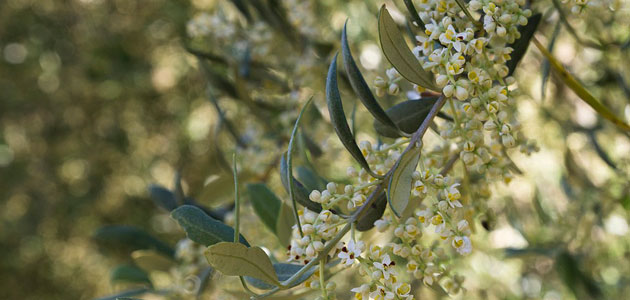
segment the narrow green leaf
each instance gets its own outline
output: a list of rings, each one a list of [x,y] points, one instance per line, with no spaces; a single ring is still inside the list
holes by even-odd
[[[300,204],[312,211],[321,212],[322,209],[321,204],[311,201],[309,197],[310,192],[306,189],[302,183],[295,178],[293,178],[292,182],[294,194],[296,201]],[[288,167],[285,153],[281,158],[280,165],[280,174],[282,183],[288,194],[289,192]]]
[[[371,206],[367,208],[367,212],[363,216],[357,220],[356,225],[356,229],[360,231],[365,231],[369,230],[374,227],[374,222],[382,217],[387,206],[387,197],[384,190],[376,196],[377,198],[372,204]]]
[[[282,203],[270,189],[263,183],[247,184],[247,190],[251,202],[255,212],[262,221],[265,226],[273,232],[276,233],[276,225]]]
[[[131,256],[135,264],[142,269],[147,272],[155,271],[159,271],[168,272],[173,265],[174,267],[174,261],[169,257],[167,257],[155,251],[149,250],[137,250],[132,253]]]
[[[528,18],[528,23],[524,26],[519,26],[519,32],[521,33],[521,37],[508,46],[512,47],[514,49],[511,54],[511,58],[506,64],[509,70],[508,76],[511,76],[516,69],[517,65],[524,56],[526,52],[532,38],[542,18],[542,15],[538,13],[539,14],[535,14]]]
[[[345,147],[360,165],[374,177],[378,177],[371,170],[361,151],[357,145],[348,125],[343,108],[342,102],[338,88],[337,79],[337,54],[335,54],[329,69],[326,82],[326,99],[331,121],[337,135]]]
[[[301,265],[282,263],[277,263],[272,265],[278,278],[281,282],[286,280],[302,269],[303,266]],[[247,282],[257,288],[265,290],[271,289],[275,286],[268,284],[261,280],[254,278],[250,277],[246,277]],[[296,281],[295,285],[299,285],[305,281],[315,272],[316,268],[313,267],[306,272]]]
[[[412,1],[410,0],[404,0],[404,3],[411,17],[411,20],[416,23],[416,25],[422,29],[423,32],[425,29],[425,25],[420,18],[418,13]]]
[[[177,207],[175,196],[171,191],[162,186],[155,184],[151,184],[148,188],[149,194],[155,203],[155,204],[164,209],[168,211],[171,211]]]
[[[563,82],[600,115],[614,124],[619,128],[625,131],[630,131],[630,126],[616,116],[577,81],[562,65],[559,61],[555,59],[552,55],[537,39],[533,38],[533,42],[539,50],[549,61],[552,67],[559,75]]]
[[[266,283],[278,286],[280,284],[272,264],[266,253],[259,247],[248,247],[240,243],[222,242],[211,246],[206,249],[205,254],[208,263],[215,269],[225,275],[230,276],[247,276],[256,278]]]
[[[413,147],[408,151],[404,152],[395,167],[388,186],[387,193],[387,197],[392,210],[399,218],[405,210],[407,208],[413,183],[412,174],[416,168],[420,157],[421,149],[417,147]]]
[[[200,209],[194,206],[184,205],[178,208],[171,213],[171,217],[176,220],[179,224],[186,231],[188,238],[200,244],[207,246],[226,241],[232,241],[234,238],[234,229],[231,227],[217,220],[212,218],[206,214]],[[240,234],[240,243],[249,246],[249,244],[244,237]]]
[[[149,278],[147,273],[141,269],[135,266],[131,265],[120,265],[111,271],[110,276],[110,281],[113,283],[132,283],[147,284],[148,286],[152,286],[151,280]]]
[[[474,23],[478,22],[473,18],[471,14],[466,7],[466,2],[465,4],[464,0],[455,0],[457,4],[460,8],[465,14],[469,19],[471,21]]]
[[[395,124],[388,116],[378,103],[364,79],[360,71],[353,58],[348,43],[346,30],[347,20],[343,28],[341,41],[343,62],[345,70],[351,85],[358,97],[371,114],[380,122],[396,130]]]
[[[441,91],[435,85],[432,73],[424,70],[414,55],[409,49],[396,24],[384,5],[383,5],[379,12],[378,24],[379,38],[382,50],[385,56],[392,65],[400,74],[403,77],[409,81],[425,88],[435,91]]]
[[[280,209],[277,221],[275,225],[275,231],[280,243],[285,246],[289,245],[292,234],[292,228],[295,223],[295,220],[292,214],[293,214],[291,207],[285,203],[282,203]]]
[[[136,227],[116,225],[111,225],[99,229],[94,233],[93,237],[98,244],[109,249],[118,250],[127,250],[132,251],[140,249],[148,249],[155,250],[170,257],[174,256],[174,251],[171,247],[144,231]]]
[[[302,166],[298,166],[296,169],[297,173],[297,177],[304,185],[308,190],[323,190],[327,182],[321,177],[309,168]]]
[[[542,73],[541,78],[542,76],[541,93],[541,99],[543,100],[545,99],[546,89],[550,72],[550,62],[546,59],[544,59],[542,67]],[[555,27],[550,41],[548,45],[548,52],[552,53],[558,36],[561,28],[560,23],[561,22],[557,22]]]
[[[303,235],[301,226],[298,214],[297,204],[297,197],[294,188],[293,180],[294,180],[292,163],[293,151],[298,130],[300,121],[306,109],[311,102],[312,98],[303,106],[296,120],[289,142],[287,154],[287,162],[286,177],[288,180],[288,186],[289,196],[292,202],[292,206],[296,223],[297,223],[300,234]]]
[[[393,106],[386,111],[389,116],[395,121],[397,127],[403,132],[408,134],[412,134],[417,130],[429,113],[438,98],[436,97],[430,97],[428,98],[424,98],[417,100],[410,100],[399,103]],[[393,138],[397,138],[401,136],[399,132],[375,120],[373,124],[375,131],[382,136]]]

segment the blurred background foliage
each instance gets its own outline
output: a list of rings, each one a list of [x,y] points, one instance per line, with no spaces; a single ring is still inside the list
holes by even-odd
[[[184,235],[175,223],[148,198],[147,187],[153,182],[173,189],[175,174],[182,174],[184,192],[210,208],[229,205],[231,176],[225,167],[224,154],[233,151],[236,140],[243,139],[239,160],[247,165],[246,181],[269,181],[279,187],[275,166],[285,146],[298,109],[312,93],[316,102],[310,120],[326,116],[322,85],[331,54],[339,48],[339,33],[346,18],[350,18],[349,36],[368,80],[387,67],[376,44],[375,15],[382,1],[310,1],[315,16],[306,27],[299,19],[288,19],[297,27],[311,30],[287,33],[272,29],[273,50],[218,42],[214,44],[187,38],[187,22],[203,11],[216,11],[219,0],[151,0],[63,0],[55,1],[7,0],[0,2],[0,226],[0,299],[88,299],[120,290],[109,282],[110,269],[129,257],[100,251],[90,236],[100,227],[111,224],[136,225],[173,246]],[[630,292],[628,210],[630,206],[630,136],[603,120],[566,88],[553,72],[546,73],[542,56],[532,46],[516,73],[522,92],[518,103],[525,132],[540,143],[541,151],[528,158],[515,153],[513,159],[525,173],[506,185],[497,186],[493,200],[487,204],[491,213],[478,221],[477,252],[460,264],[470,297],[484,299],[559,299],[622,298]],[[533,9],[545,15],[537,36],[546,45],[557,35],[553,52],[593,93],[628,123],[630,117],[629,28],[628,7],[623,5],[615,12],[593,10],[582,17],[568,14],[569,23],[577,29],[578,39],[568,32],[550,1],[535,2]],[[325,120],[305,130],[320,147],[328,149],[316,163],[319,172],[340,181],[350,160],[346,154],[338,160],[342,149]],[[247,53],[275,70],[262,81],[239,82],[239,64]],[[371,119],[358,107],[359,139],[371,139]],[[245,236],[261,235],[251,209],[242,225]],[[235,84],[234,94],[211,81],[207,68]],[[232,4],[224,4],[222,13],[246,23]],[[215,108],[218,103],[238,134],[232,135]],[[226,60],[221,63],[203,56],[211,52]],[[275,241],[264,239],[255,243],[273,247]],[[544,73],[548,82],[544,98],[541,92]],[[295,54],[284,57],[276,55],[282,48]],[[427,288],[421,294],[427,297],[440,297]],[[400,98],[388,96],[382,101],[390,105]],[[240,41],[228,33],[226,41]],[[246,89],[251,95],[238,94]]]

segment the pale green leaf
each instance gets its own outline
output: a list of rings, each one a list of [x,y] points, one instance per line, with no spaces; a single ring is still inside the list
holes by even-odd
[[[392,210],[399,218],[407,208],[410,197],[411,190],[413,186],[413,180],[412,175],[416,168],[420,157],[421,149],[417,147],[413,147],[405,152],[404,152],[395,167],[388,186],[387,197]]]
[[[284,203],[282,203],[280,209],[276,225],[275,223],[276,229],[276,234],[281,244],[285,246],[289,244],[292,234],[292,228],[295,223],[294,216],[293,218],[291,207]]]
[[[559,61],[555,59],[551,53],[535,38],[531,39],[538,49],[549,61],[552,67],[558,74],[562,81],[584,101],[596,111],[600,115],[614,124],[619,128],[625,131],[630,131],[630,126],[616,116],[587,90],[565,69]]]
[[[168,272],[174,264],[173,260],[155,251],[149,250],[137,250],[132,253],[131,256],[135,264],[142,269],[148,272],[155,271],[159,271]]]
[[[240,243],[222,242],[211,246],[206,249],[205,254],[208,263],[216,270],[227,276],[247,276],[259,279],[266,283],[274,285],[280,285],[278,277],[270,260],[266,253],[259,247],[248,247]]]
[[[414,55],[409,49],[396,24],[384,5],[380,9],[378,21],[379,37],[382,50],[385,56],[392,65],[400,74],[403,77],[409,81],[425,88],[436,91],[441,91],[435,85],[432,73],[424,70]]]

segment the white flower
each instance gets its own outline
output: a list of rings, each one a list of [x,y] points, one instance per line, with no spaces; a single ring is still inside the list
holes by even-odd
[[[385,280],[389,280],[391,272],[388,267],[395,265],[395,264],[390,258],[388,254],[385,254],[383,257],[381,262],[375,262],[373,263],[374,267],[380,271],[382,276]]]
[[[367,284],[362,284],[361,286],[351,289],[350,291],[355,293],[355,297],[354,298],[358,300],[369,300],[368,295],[370,291],[370,286]]]
[[[386,291],[385,287],[381,286],[377,286],[377,289],[369,294],[370,299],[379,300],[388,300],[396,298],[394,293],[390,291]]]
[[[339,252],[338,256],[341,260],[341,263],[347,266],[351,266],[354,262],[356,258],[360,256],[362,251],[362,243],[364,242],[355,243],[354,240],[350,240],[347,244],[347,245],[342,248],[340,254]]]
[[[460,255],[465,255],[469,254],[472,250],[472,245],[469,237],[465,236],[456,236],[452,241],[452,245]]]

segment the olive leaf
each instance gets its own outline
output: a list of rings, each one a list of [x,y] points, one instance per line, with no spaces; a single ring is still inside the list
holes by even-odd
[[[131,256],[135,264],[142,269],[148,272],[154,271],[160,271],[167,272],[174,265],[174,261],[170,258],[163,255],[155,251],[149,250],[137,250],[132,253]]]
[[[519,32],[521,33],[521,37],[508,46],[514,49],[511,54],[511,58],[506,64],[509,70],[508,76],[511,76],[515,70],[517,65],[525,54],[532,38],[543,16],[539,13],[535,14],[528,18],[528,23],[524,26],[519,26]]]
[[[532,41],[538,49],[547,59],[550,63],[552,68],[558,73],[563,82],[581,98],[585,102],[600,115],[614,124],[623,131],[630,131],[630,126],[620,119],[596,98],[565,69],[559,61],[555,59],[549,51],[537,40],[533,37]]]
[[[287,166],[285,171],[288,182],[288,190],[289,196],[292,202],[292,206],[296,223],[297,223],[300,234],[303,235],[299,218],[298,213],[297,205],[296,192],[294,188],[293,180],[294,180],[292,164],[292,156],[300,121],[306,109],[311,102],[312,98],[307,101],[307,102],[302,108],[297,118],[289,141],[288,150],[286,156],[286,162]]]
[[[425,25],[420,18],[418,13],[412,1],[410,0],[404,0],[404,3],[411,17],[411,20],[416,23],[416,25],[422,29],[424,32],[425,28]]]
[[[550,63],[546,58],[543,62],[542,69],[541,82],[542,80],[541,89],[541,99],[544,100],[545,98],[546,89],[550,72]],[[558,36],[561,28],[561,23],[557,22],[553,32],[549,43],[547,48],[550,53],[552,53]]]
[[[174,256],[174,251],[170,246],[159,240],[143,230],[132,226],[111,225],[99,229],[94,233],[93,238],[99,245],[110,249],[119,250],[123,249],[132,251],[140,249],[152,249],[170,257]]]
[[[194,206],[188,205],[183,205],[174,210],[171,214],[171,217],[177,221],[182,228],[186,231],[188,238],[202,245],[208,246],[225,241],[232,241],[234,238],[234,229],[231,227],[207,215],[200,209]],[[249,244],[245,238],[240,234],[240,243],[249,246]]]
[[[285,203],[282,203],[280,209],[278,217],[276,223],[276,235],[279,241],[283,245],[289,245],[292,234],[292,229],[295,222],[294,218],[292,214],[293,213],[291,207]]]
[[[405,210],[407,208],[413,183],[412,175],[415,170],[419,160],[421,151],[421,148],[417,147],[411,147],[408,151],[404,152],[395,167],[388,186],[387,197],[392,210],[399,218]]]
[[[378,103],[364,79],[352,56],[347,39],[347,31],[346,33],[347,20],[343,28],[341,41],[343,61],[344,67],[350,83],[354,91],[363,104],[374,117],[377,120],[383,124],[392,128],[392,130],[396,130],[396,127],[394,123],[388,116]]]
[[[155,204],[164,209],[168,211],[171,211],[177,207],[177,203],[174,195],[171,191],[167,189],[162,186],[154,184],[150,184],[148,188],[149,196],[154,200]]]
[[[409,49],[396,24],[383,4],[379,12],[378,23],[379,38],[382,50],[385,56],[402,77],[413,83],[417,84],[422,87],[435,91],[441,91],[435,86],[433,74],[424,70],[416,57]]]
[[[222,242],[208,247],[205,252],[205,256],[209,264],[215,269],[225,275],[230,276],[247,276],[256,278],[266,283],[278,286],[279,284],[278,277],[268,256],[260,247],[248,247],[240,243],[226,242]]]
[[[248,194],[254,210],[265,226],[269,229],[278,237],[282,244],[288,243],[288,236],[283,231],[287,226],[290,230],[294,223],[290,214],[287,217],[285,211],[283,214],[283,210],[289,209],[289,213],[291,209],[286,205],[263,183],[256,183],[254,184],[248,184],[247,187]]]
[[[329,113],[332,124],[339,138],[344,146],[361,166],[374,177],[380,177],[372,172],[365,158],[356,143],[353,135],[349,128],[343,108],[337,82],[337,55],[336,53],[330,65],[326,81],[326,99]]]
[[[321,212],[322,209],[321,204],[314,202],[309,199],[309,191],[305,188],[303,184],[295,178],[293,178],[292,183],[295,199],[298,203],[302,205],[312,211]],[[280,163],[280,175],[282,183],[288,194],[289,191],[288,168],[287,164],[286,153],[282,155]]]
[[[149,278],[147,273],[141,269],[133,265],[119,265],[111,271],[110,276],[110,281],[113,283],[132,283],[147,284],[148,286],[152,286],[151,280]]]
[[[280,281],[284,281],[288,279],[296,273],[302,269],[302,265],[291,264],[285,263],[274,263],[273,267],[277,276]],[[255,278],[249,277],[245,277],[248,283],[252,285],[257,288],[265,290],[271,289],[275,286],[268,284],[261,280]],[[294,284],[295,285],[299,285],[305,281],[315,272],[316,268],[313,267],[300,276]]]
[[[327,181],[323,178],[317,174],[311,169],[303,166],[298,166],[296,169],[297,173],[297,177],[304,185],[308,190],[321,190],[325,188]]]
[[[397,127],[403,132],[408,134],[412,134],[417,130],[429,113],[438,98],[436,97],[430,97],[426,98],[422,98],[417,100],[410,100],[399,103],[386,110],[386,112],[395,122]],[[383,137],[397,138],[401,136],[399,132],[390,128],[377,120],[375,120],[373,124],[375,131]]]
[[[356,222],[356,229],[360,231],[365,231],[369,230],[374,227],[374,222],[382,217],[387,206],[387,197],[384,190],[382,190],[375,196],[376,200],[367,209],[366,213],[360,218]]]

